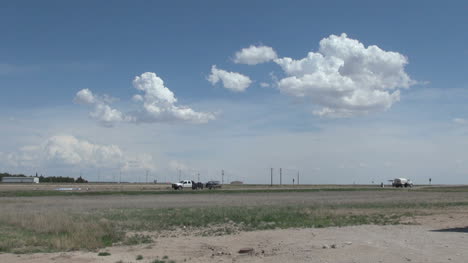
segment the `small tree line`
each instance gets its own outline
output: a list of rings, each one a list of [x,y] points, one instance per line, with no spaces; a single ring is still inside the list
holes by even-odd
[[[47,177],[42,175],[38,176],[36,172],[36,176],[27,176],[23,174],[18,174],[0,173],[0,181],[2,181],[3,177],[38,177],[40,183],[88,183],[88,181],[81,177],[81,176],[76,179],[72,177],[52,176],[47,176]]]

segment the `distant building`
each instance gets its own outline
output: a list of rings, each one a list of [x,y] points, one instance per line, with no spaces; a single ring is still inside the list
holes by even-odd
[[[2,179],[2,183],[39,183],[39,178],[37,177],[3,177]]]
[[[244,183],[241,181],[233,181],[229,184],[236,185],[240,185]]]

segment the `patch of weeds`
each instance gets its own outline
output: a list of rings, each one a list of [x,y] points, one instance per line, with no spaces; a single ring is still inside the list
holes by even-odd
[[[164,258],[162,259],[166,259],[170,258],[166,255],[162,257]]]
[[[143,258],[143,256],[142,255],[138,255],[136,258],[136,260],[142,260]]]
[[[107,256],[112,255],[108,252],[100,252],[99,251],[98,256]]]
[[[126,238],[123,243],[125,245],[130,245],[147,244],[152,243],[153,241],[152,237],[148,235],[140,234],[135,234],[127,237]]]
[[[19,211],[12,213],[0,213],[0,250],[5,252],[16,253],[27,253],[48,252],[65,251],[83,249],[92,250],[109,246],[118,241],[123,237],[122,232],[118,231],[110,221],[100,218],[97,219],[93,216],[64,213],[36,213]]]

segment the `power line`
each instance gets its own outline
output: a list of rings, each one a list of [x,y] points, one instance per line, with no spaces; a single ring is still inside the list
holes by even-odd
[[[279,169],[280,175],[280,185],[282,185],[282,168]]]
[[[273,168],[269,168],[271,169],[270,173],[271,171],[271,186],[273,186]]]

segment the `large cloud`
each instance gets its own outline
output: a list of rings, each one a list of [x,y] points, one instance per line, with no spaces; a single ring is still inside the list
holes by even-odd
[[[134,96],[134,100],[143,102],[143,109],[139,111],[130,114],[130,118],[135,122],[149,122],[172,121],[184,121],[194,123],[205,123],[216,118],[213,113],[209,113],[197,112],[186,106],[176,106],[175,104],[177,101],[172,91],[165,87],[163,80],[154,73],[148,72],[134,78],[133,84],[134,88],[143,92],[143,95],[138,94]]]
[[[104,126],[109,127],[119,122],[147,123],[160,122],[167,122],[180,121],[194,123],[205,123],[216,118],[212,113],[197,112],[186,106],[179,106],[174,104],[178,101],[172,91],[164,86],[163,80],[154,73],[150,72],[146,72],[134,78],[133,83],[134,88],[143,94],[134,94],[133,101],[142,105],[135,111],[125,113],[113,108],[109,104],[112,100],[107,96],[98,96],[94,94],[88,89],[84,89],[78,92],[75,97],[75,102],[83,104],[93,105],[94,109],[90,114],[91,117],[97,120]]]
[[[224,87],[225,88],[235,92],[243,92],[249,87],[252,82],[250,78],[239,73],[233,72],[229,72],[218,68],[214,64],[211,69],[211,74],[207,77],[208,81],[214,85],[220,81],[221,81]]]
[[[243,64],[254,65],[266,62],[273,60],[277,58],[277,55],[273,48],[266,46],[256,46],[252,45],[247,48],[244,48],[240,51],[236,52],[234,60],[235,63]]]
[[[403,69],[408,62],[404,56],[396,52],[385,51],[374,45],[366,47],[358,41],[348,38],[344,32],[341,36],[332,35],[320,41],[320,47],[318,52],[309,52],[306,58],[296,60],[288,57],[278,58],[274,60],[284,71],[287,76],[279,80],[278,85],[281,92],[292,96],[310,99],[314,104],[321,107],[313,113],[322,116],[345,117],[387,109],[400,99],[399,88],[408,88],[413,82]]]
[[[134,168],[154,170],[155,168],[151,155],[144,154],[134,155],[125,153],[116,145],[107,145],[97,144],[68,135],[57,135],[49,138],[39,144],[22,147],[18,151],[10,153],[3,153],[0,157],[6,164],[12,167],[38,167],[51,166],[55,167],[60,166],[90,168],[105,168],[129,170]]]

